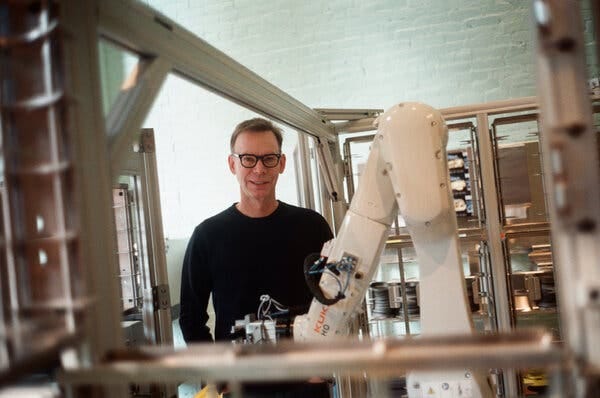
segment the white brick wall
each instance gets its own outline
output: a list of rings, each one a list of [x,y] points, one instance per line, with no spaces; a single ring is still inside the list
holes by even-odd
[[[532,46],[529,22],[529,2],[520,0],[339,0],[335,1],[213,0],[193,1],[149,0],[147,3],[309,106],[343,108],[386,108],[399,101],[419,100],[437,107],[444,107],[533,95],[534,91]],[[166,235],[172,238],[187,237],[198,222],[237,199],[237,187],[226,169],[227,137],[235,124],[251,113],[177,79],[169,79],[146,125],[156,129]],[[295,189],[292,179],[284,175],[283,181],[291,181],[281,193],[294,203]]]
[[[401,100],[420,100],[441,107],[530,95],[534,93],[532,53],[528,1],[474,0],[424,0],[388,1],[381,0],[309,1],[284,1],[260,0],[172,2],[161,0],[153,0],[148,3],[311,107],[387,107]]]

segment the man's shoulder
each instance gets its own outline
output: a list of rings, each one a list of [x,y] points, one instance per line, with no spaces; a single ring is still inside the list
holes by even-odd
[[[221,226],[229,221],[235,216],[234,205],[232,205],[224,210],[212,216],[207,218],[197,225],[195,229],[197,231],[202,231],[213,230]]]
[[[317,212],[311,209],[298,206],[290,204],[280,201],[280,205],[281,205],[285,213],[290,214],[302,216],[309,216],[318,217],[322,218],[322,216]]]
[[[327,224],[327,222],[323,216],[319,213],[311,209],[289,204],[280,201],[280,205],[283,206],[283,213],[289,217],[293,217],[295,219],[301,219],[305,222],[311,222],[321,224]]]
[[[289,211],[288,212],[291,216],[290,222],[295,225],[296,231],[301,234],[305,233],[315,237],[321,240],[330,240],[333,236],[330,225],[322,215],[314,210],[293,205],[282,203]]]

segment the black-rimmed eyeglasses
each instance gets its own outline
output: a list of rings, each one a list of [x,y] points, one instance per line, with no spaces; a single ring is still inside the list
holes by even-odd
[[[282,154],[266,154],[261,156],[250,154],[238,154],[234,153],[230,155],[239,158],[242,166],[246,168],[252,168],[256,166],[259,159],[265,167],[270,168],[276,167],[279,163]]]

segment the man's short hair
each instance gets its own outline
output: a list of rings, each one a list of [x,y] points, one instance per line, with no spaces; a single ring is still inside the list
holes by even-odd
[[[270,121],[266,119],[257,117],[252,119],[246,120],[238,124],[235,128],[231,136],[230,141],[230,149],[233,154],[234,149],[234,145],[238,137],[241,133],[246,131],[251,132],[258,132],[271,131],[274,135],[277,141],[280,153],[282,147],[283,137],[281,128],[277,127]]]

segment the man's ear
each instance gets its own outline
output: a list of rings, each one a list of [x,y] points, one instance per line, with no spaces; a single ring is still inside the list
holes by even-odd
[[[236,173],[235,168],[235,160],[233,156],[229,155],[227,159],[228,161],[229,168],[232,174],[234,174]]]
[[[280,160],[280,170],[279,172],[280,174],[284,172],[286,163],[286,159],[285,154],[282,154]]]

